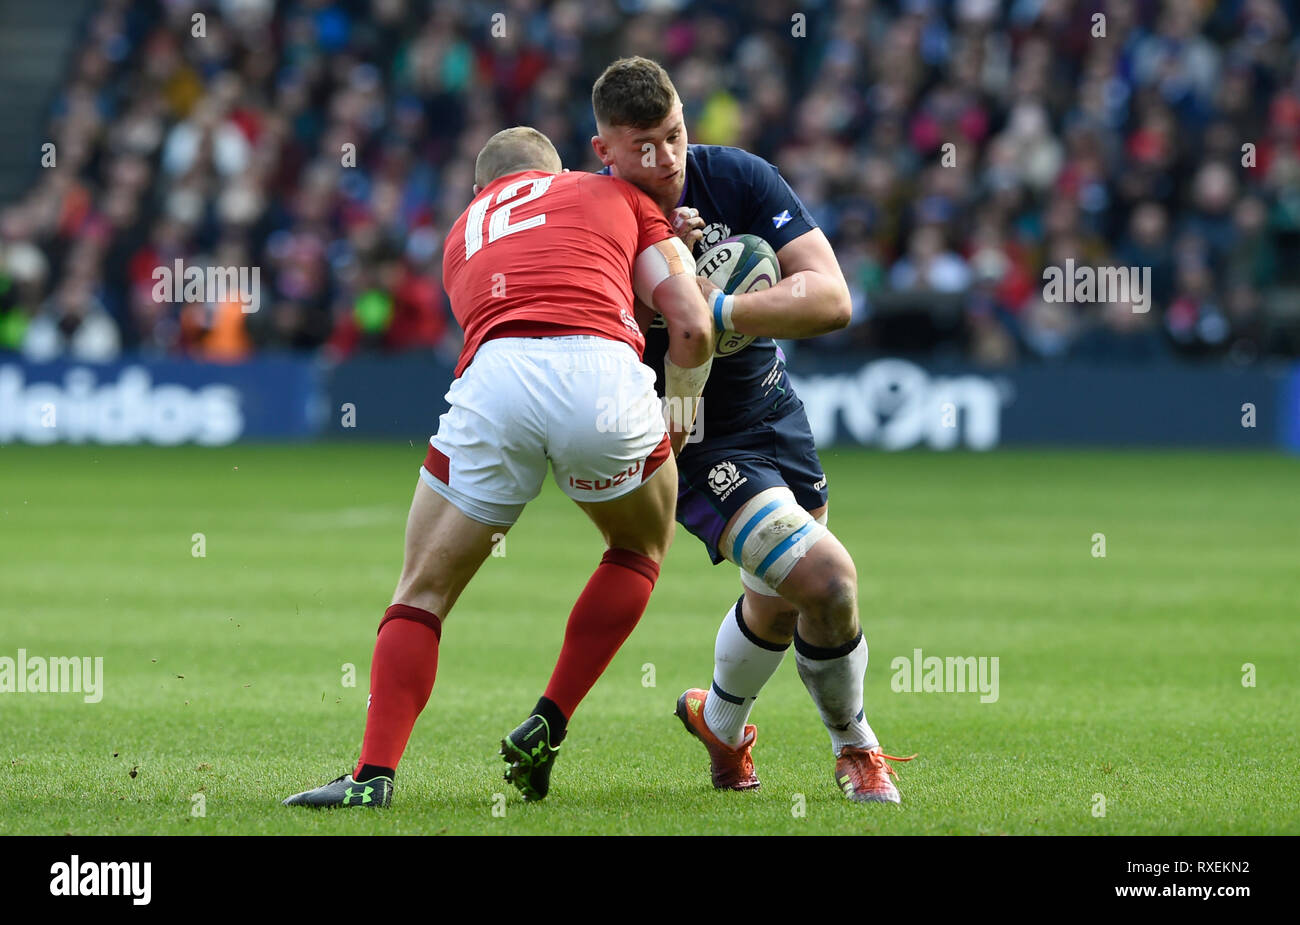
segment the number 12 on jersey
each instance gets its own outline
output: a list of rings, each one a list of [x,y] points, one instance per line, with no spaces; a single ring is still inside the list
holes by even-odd
[[[486,243],[491,243],[505,236],[543,225],[546,220],[545,212],[513,224],[510,223],[510,211],[515,207],[536,199],[545,193],[554,179],[554,175],[544,177],[517,181],[502,188],[495,197],[486,197],[473,205],[467,216],[465,230],[465,256],[466,262],[484,246],[483,227],[484,219],[490,207],[494,204],[499,207],[492,214],[488,222]],[[532,187],[527,194],[518,199],[507,202],[526,187]]]

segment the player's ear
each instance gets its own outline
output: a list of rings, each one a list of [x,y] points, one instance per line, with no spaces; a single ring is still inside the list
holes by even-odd
[[[592,148],[603,164],[607,166],[612,163],[612,153],[609,147],[599,135],[593,135],[591,139]]]
[[[480,193],[480,189],[479,184],[475,183],[472,189],[472,194],[476,197]]]

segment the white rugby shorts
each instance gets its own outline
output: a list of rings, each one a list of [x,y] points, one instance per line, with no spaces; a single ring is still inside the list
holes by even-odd
[[[630,492],[654,474],[671,452],[660,401],[654,389],[655,375],[626,343],[593,336],[569,336],[549,338],[502,338],[485,341],[445,396],[451,407],[441,417],[419,475],[423,481],[472,519],[491,525],[513,525],[526,504],[539,494],[550,462],[556,483],[572,500],[587,502],[612,500]]]

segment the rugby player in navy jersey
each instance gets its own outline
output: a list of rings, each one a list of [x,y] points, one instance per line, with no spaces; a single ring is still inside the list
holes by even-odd
[[[593,106],[598,134],[591,141],[607,172],[637,185],[655,201],[696,254],[733,235],[750,234],[766,239],[778,256],[782,278],[777,286],[727,297],[703,277],[697,278],[720,331],[732,332],[722,342],[698,412],[702,441],[685,446],[679,458],[678,521],[705,544],[715,565],[726,558],[740,567],[743,595],[729,608],[716,637],[713,678],[709,689],[688,689],[677,701],[676,714],[708,750],[714,787],[747,791],[760,786],[751,755],[757,728],[747,722],[756,698],[793,643],[797,669],[830,734],[836,783],[851,801],[900,802],[889,761],[910,760],[884,754],[864,712],[863,687],[869,652],[859,623],[856,568],[847,550],[827,528],[827,483],[801,401],[794,392],[775,339],[812,338],[847,326],[851,313],[850,294],[828,239],[773,165],[739,148],[688,144],[681,101],[665,69],[651,60],[632,56],[612,63],[593,86]],[[647,334],[644,363],[660,371],[668,337],[658,317]],[[653,314],[638,305],[639,318]]]

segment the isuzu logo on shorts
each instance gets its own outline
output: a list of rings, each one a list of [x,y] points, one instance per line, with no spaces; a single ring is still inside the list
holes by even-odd
[[[599,491],[604,490],[620,485],[640,471],[642,465],[642,461],[638,461],[631,466],[611,478],[598,479],[576,479],[570,475],[569,480],[570,486],[581,490]]]

